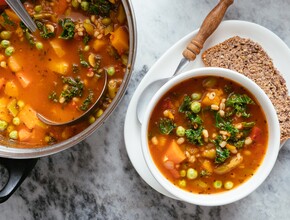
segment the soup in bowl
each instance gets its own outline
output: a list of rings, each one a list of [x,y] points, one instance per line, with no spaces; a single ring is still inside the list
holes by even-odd
[[[142,148],[145,160],[154,177],[170,194],[184,201],[199,205],[220,205],[229,203],[245,197],[260,185],[269,174],[275,162],[279,149],[280,141],[279,124],[274,107],[264,92],[252,81],[239,73],[229,70],[218,68],[200,68],[179,75],[167,82],[153,97],[148,107],[142,127]]]

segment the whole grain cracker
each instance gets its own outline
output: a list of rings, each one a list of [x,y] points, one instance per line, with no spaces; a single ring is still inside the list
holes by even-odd
[[[290,106],[290,96],[288,95],[288,91],[285,80],[276,68],[275,68],[272,60],[260,45],[252,40],[236,36],[206,50],[202,55],[202,60],[206,66],[217,67],[221,67],[233,70],[243,74],[251,79],[263,89],[274,105],[277,112],[281,130],[281,142],[283,142],[290,138],[290,114],[289,110]]]

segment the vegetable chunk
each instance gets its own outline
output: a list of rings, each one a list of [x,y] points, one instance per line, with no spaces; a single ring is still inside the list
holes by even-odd
[[[168,148],[164,155],[164,161],[168,160],[174,162],[175,164],[179,164],[181,162],[186,159],[186,157],[182,150],[180,148],[178,144],[173,140],[168,147]]]

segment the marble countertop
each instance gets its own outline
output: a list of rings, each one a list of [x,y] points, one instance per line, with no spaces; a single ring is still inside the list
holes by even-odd
[[[76,146],[60,153],[47,157],[41,158],[30,175],[10,199],[0,206],[0,219],[145,219],[275,219],[289,219],[290,213],[290,174],[288,170],[290,166],[290,141],[283,147],[271,174],[257,190],[247,197],[235,203],[218,207],[207,207],[197,206],[174,200],[161,195],[144,182],[134,169],[127,155],[123,134],[126,110],[134,91],[148,70],[165,51],[182,37],[198,27],[206,15],[216,4],[218,0],[170,0],[148,0],[144,1],[132,0],[136,16],[138,32],[138,49],[134,74],[126,94],[122,101],[106,123],[90,137]],[[246,0],[240,1],[236,0],[227,13],[224,19],[229,20],[235,19],[254,22],[267,28],[276,33],[290,47],[290,5],[288,0]]]

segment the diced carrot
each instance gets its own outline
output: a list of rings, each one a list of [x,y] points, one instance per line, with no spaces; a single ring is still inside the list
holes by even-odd
[[[16,76],[23,88],[26,88],[30,83],[30,81],[24,73],[23,71],[19,71],[21,72],[17,72],[16,75]]]
[[[64,14],[64,13],[68,6],[67,0],[59,0],[59,3],[55,6],[57,6],[57,9],[58,13],[56,14]]]
[[[207,172],[212,173],[213,171],[213,167],[210,161],[208,160],[204,160],[202,164],[202,166]]]
[[[164,160],[168,160],[174,162],[175,164],[179,164],[181,162],[186,159],[186,157],[184,153],[180,148],[178,144],[177,144],[175,140],[172,140],[169,146],[164,155]]]
[[[32,132],[29,130],[25,128],[23,128],[19,130],[18,133],[19,141],[26,141],[30,139],[32,135]]]
[[[250,135],[249,135],[252,140],[254,141],[258,141],[260,139],[262,132],[262,130],[256,126],[254,126],[251,131]]]
[[[201,104],[204,106],[219,105],[221,101],[223,93],[222,90],[218,89],[211,89],[202,99]],[[214,93],[215,95],[213,98],[211,95],[211,93]]]
[[[20,22],[20,18],[17,16],[15,12],[10,9],[5,9],[5,12],[12,21],[17,23]]]
[[[122,26],[118,28],[113,32],[111,33],[110,40],[113,47],[117,50],[120,55],[125,53],[129,48],[129,37],[127,29],[123,26]]]
[[[39,120],[36,114],[36,113],[30,106],[26,105],[27,106],[24,106],[22,110],[19,112],[18,116],[21,121],[26,125],[28,129],[33,129],[39,122]]]
[[[18,62],[16,58],[14,56],[10,56],[8,59],[8,66],[11,70],[13,72],[17,72],[21,71],[22,67]]]

